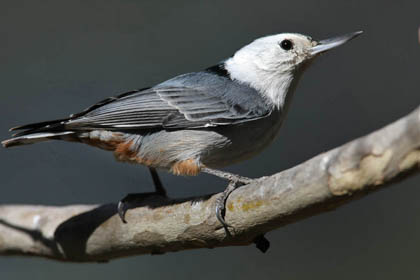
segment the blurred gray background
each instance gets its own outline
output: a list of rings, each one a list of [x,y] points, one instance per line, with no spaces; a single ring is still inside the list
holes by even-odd
[[[80,110],[106,97],[129,90],[152,85],[178,74],[203,69],[231,55],[234,51],[260,36],[283,32],[300,32],[319,39],[362,29],[366,34],[320,58],[305,74],[299,86],[288,117],[275,144],[253,159],[227,169],[251,177],[268,175],[291,167],[316,155],[376,129],[408,113],[419,105],[420,47],[417,40],[417,28],[420,23],[420,1],[414,1],[256,1],[136,1],[132,0],[88,1],[39,1],[1,0],[0,5],[0,140],[9,137],[8,128],[20,124],[62,117]],[[69,264],[36,258],[0,257],[0,279],[226,279],[419,279],[420,271],[420,177],[415,177],[329,213],[314,217],[266,234],[272,245],[268,253],[262,254],[252,246],[180,252],[157,256],[139,256],[116,260],[106,264]],[[17,203],[57,205],[116,202],[127,193],[153,190],[147,168],[115,162],[111,153],[79,144],[50,142],[11,150],[0,149],[1,203]],[[207,175],[187,178],[161,173],[163,181],[172,197],[178,197],[210,193],[223,190],[225,182]]]

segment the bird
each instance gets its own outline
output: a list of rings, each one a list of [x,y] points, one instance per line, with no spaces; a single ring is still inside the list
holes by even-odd
[[[235,52],[233,56],[201,71],[179,75],[154,86],[131,91],[105,99],[80,112],[61,119],[35,123],[14,127],[9,131],[17,131],[10,139],[2,141],[3,147],[9,147],[35,143],[51,140],[60,140],[83,143],[113,152],[118,161],[141,164],[149,168],[155,187],[155,193],[166,196],[166,192],[156,170],[166,170],[176,175],[192,176],[203,172],[223,178],[229,182],[227,187],[216,200],[215,214],[220,223],[226,228],[230,226],[224,219],[225,204],[229,194],[241,185],[251,183],[253,179],[224,171],[220,168],[251,158],[273,142],[284,120],[299,80],[304,72],[318,56],[349,41],[363,33],[359,31],[318,41],[309,36],[296,33],[282,33],[258,38]],[[129,195],[118,202],[118,212],[122,221],[125,222],[125,206],[130,199]]]

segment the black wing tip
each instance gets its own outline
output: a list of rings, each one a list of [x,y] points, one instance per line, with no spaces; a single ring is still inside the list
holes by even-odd
[[[17,130],[26,129],[21,127],[24,127],[24,125],[20,125],[22,126],[16,126],[9,129],[9,132],[12,132]]]
[[[43,127],[45,126],[36,126],[36,124],[28,124],[26,125],[22,125],[13,127],[9,129],[9,132],[14,132],[20,130],[30,130]],[[15,136],[17,134],[21,133],[23,132],[19,132],[12,135]]]
[[[68,122],[69,118],[64,118],[66,119],[60,119],[48,121],[33,123],[17,126],[13,127],[9,129],[10,132],[18,130],[30,130],[34,129],[47,128],[51,127],[55,125],[64,124],[67,120]]]
[[[23,130],[35,128],[34,127],[35,124],[28,124],[26,125],[21,125],[13,127],[9,129],[9,132],[11,132],[19,130]]]
[[[67,118],[60,119],[48,121],[33,123],[22,125],[16,126],[9,129],[9,132],[20,130],[28,130],[26,131],[18,132],[12,136],[20,136],[25,134],[29,132],[33,132],[39,129],[47,129],[55,127],[60,125],[64,125],[68,121],[72,119],[80,117],[98,108],[116,100],[129,96],[133,94],[147,90],[152,87],[145,87],[139,89],[133,90],[119,94],[119,95],[107,98],[93,105],[78,113],[72,114]]]

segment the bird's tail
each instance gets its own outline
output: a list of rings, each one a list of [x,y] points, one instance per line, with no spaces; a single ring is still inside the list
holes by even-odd
[[[54,139],[59,139],[68,140],[76,133],[73,131],[69,131],[65,129],[64,124],[67,119],[61,119],[63,120],[58,120],[36,123],[15,127],[10,129],[10,131],[22,130],[23,131],[14,134],[12,138],[2,141],[1,144],[6,148],[14,146],[30,144],[41,142]]]

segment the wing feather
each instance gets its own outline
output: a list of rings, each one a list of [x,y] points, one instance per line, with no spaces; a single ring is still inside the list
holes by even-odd
[[[186,83],[184,77],[183,83],[175,82],[166,82],[156,87],[132,92],[115,97],[108,98],[90,107],[81,113],[75,115],[65,124],[68,129],[95,129],[99,128],[116,129],[178,129],[199,128],[240,123],[255,120],[269,115],[271,111],[259,94],[247,87],[237,85],[232,82],[223,84],[214,82],[210,85],[198,86]],[[197,84],[197,80],[192,82]]]

